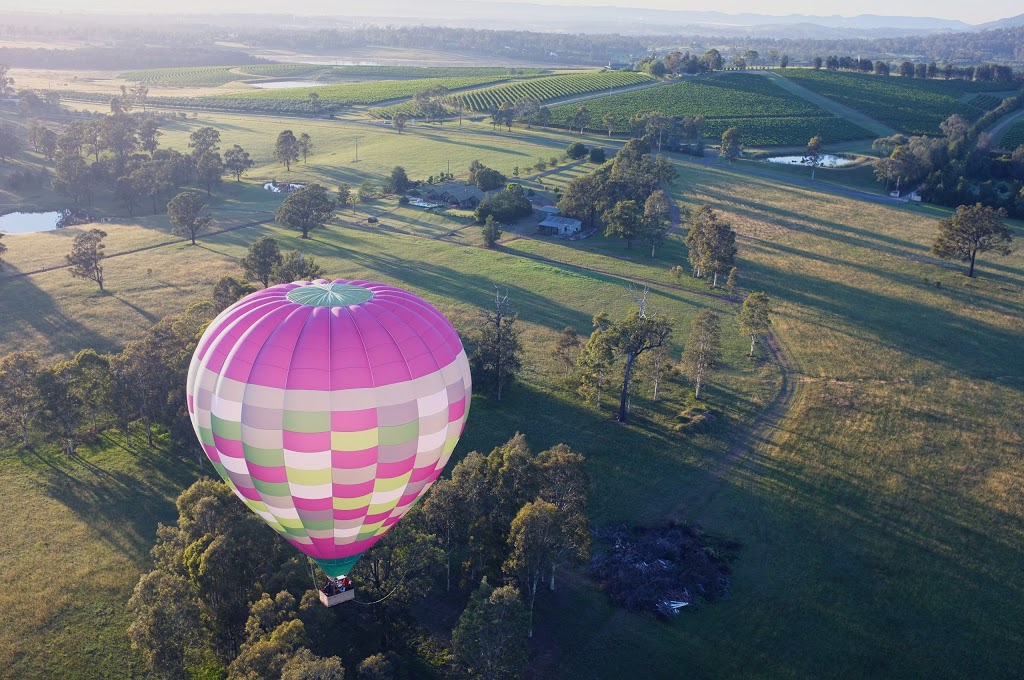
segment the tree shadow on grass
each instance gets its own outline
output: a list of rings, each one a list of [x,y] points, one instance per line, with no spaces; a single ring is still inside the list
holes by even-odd
[[[67,314],[63,302],[36,286],[30,277],[24,276],[5,281],[0,286],[0,345],[11,347],[21,327],[30,326],[48,345],[47,349],[20,345],[18,349],[28,351],[40,351],[40,353],[71,354],[83,348],[93,348],[100,352],[115,350],[115,345],[110,339],[99,334],[76,321]]]
[[[126,556],[141,567],[148,563],[148,553],[154,542],[158,523],[172,524],[176,519],[175,497],[197,478],[195,465],[164,450],[146,447],[137,435],[131,446],[126,448],[122,436],[112,433],[106,433],[80,446],[76,454],[70,458],[47,448],[33,448],[21,454],[22,461],[35,470],[35,483],[48,495],[63,505],[80,520],[89,526],[97,537],[119,554]],[[111,462],[110,455],[132,458],[131,462]]]

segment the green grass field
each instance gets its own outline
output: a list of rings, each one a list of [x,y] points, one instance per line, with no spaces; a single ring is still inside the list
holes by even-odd
[[[802,144],[818,133],[833,142],[869,137],[870,133],[850,121],[837,117],[802,98],[788,92],[762,76],[750,74],[729,74],[697,81],[684,81],[665,86],[603,97],[584,103],[590,113],[590,129],[601,130],[603,117],[610,112],[617,118],[615,132],[629,133],[629,121],[635,114],[658,112],[668,116],[704,116],[706,120],[705,134],[709,138],[717,138],[729,127],[737,126],[743,131],[745,143],[755,145],[785,145]],[[577,106],[568,105],[553,109],[552,121],[558,125],[568,126]]]
[[[117,348],[163,316],[208,293],[215,277],[240,272],[236,260],[254,239],[268,233],[319,258],[331,276],[377,278],[424,294],[466,333],[499,284],[522,314],[528,357],[524,382],[499,406],[478,396],[460,452],[489,449],[521,429],[536,450],[564,440],[588,455],[592,521],[658,522],[668,517],[700,523],[707,531],[742,542],[728,600],[687,611],[668,623],[614,608],[582,575],[572,575],[557,594],[539,597],[539,675],[564,678],[625,677],[1014,677],[1024,663],[1024,459],[1024,426],[1017,415],[1024,390],[1024,366],[1015,358],[1024,337],[1024,254],[981,258],[976,280],[928,254],[941,211],[920,207],[895,208],[857,201],[715,166],[680,163],[674,194],[687,205],[712,204],[737,228],[742,288],[767,291],[777,305],[773,324],[790,360],[788,409],[747,448],[730,445],[778,394],[784,379],[774,361],[747,361],[730,303],[690,279],[672,287],[666,270],[686,257],[677,235],[655,257],[603,237],[577,243],[529,236],[529,226],[507,230],[497,251],[482,250],[478,226],[381,200],[346,211],[308,242],[271,224],[212,235],[194,248],[177,243],[108,260],[109,296],[59,270],[0,282],[0,353],[30,345],[48,357],[66,356],[82,347]],[[42,445],[36,453],[5,451],[0,473],[23,509],[0,529],[6,609],[0,622],[0,659],[18,677],[123,677],[139,671],[124,637],[124,604],[145,561],[155,523],[174,516],[169,501],[198,471],[163,451],[123,450],[116,440],[100,441],[69,462]],[[604,307],[616,315],[629,307],[625,277],[654,281],[651,304],[684,327],[696,311],[707,306],[722,313],[727,354],[707,397],[723,411],[717,427],[703,436],[681,435],[670,428],[686,387],[677,383],[655,404],[641,386],[636,424],[622,428],[563,388],[545,348],[566,323],[584,332],[592,314]],[[424,126],[400,136],[383,127],[346,122],[309,122],[318,155],[291,175],[328,182],[379,178],[399,162],[416,178],[437,170],[449,155],[463,167],[474,156],[505,172],[519,158],[549,157],[573,138],[540,131],[486,134],[489,126]],[[259,189],[260,179],[286,174],[268,159],[274,135],[286,126],[303,132],[306,121],[209,114],[167,131],[161,143],[181,148],[193,127],[210,123],[222,130],[222,146],[238,142],[254,151],[260,164],[243,184],[226,183],[214,209],[221,221],[231,208],[258,217],[282,199]],[[5,238],[14,268],[60,258],[67,233]],[[110,253],[167,238],[161,218],[111,226]],[[55,603],[46,599],[49,549],[63,551],[79,592]],[[587,169],[565,169],[527,185],[547,192]],[[350,142],[361,135],[359,163],[351,163]],[[676,354],[686,333],[676,330],[672,342]]]
[[[939,123],[955,113],[972,120],[982,114],[982,109],[960,101],[963,94],[1006,91],[1009,85],[1005,83],[988,83],[954,80],[924,80],[856,73],[819,71],[807,69],[787,69],[778,73],[804,87],[867,115],[902,132],[910,134],[940,134]]]

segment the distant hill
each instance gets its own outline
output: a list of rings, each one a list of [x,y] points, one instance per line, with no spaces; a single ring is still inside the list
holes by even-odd
[[[981,24],[974,27],[977,30],[983,30],[1005,28],[1012,28],[1024,26],[1024,13],[1016,16],[1002,19]]]

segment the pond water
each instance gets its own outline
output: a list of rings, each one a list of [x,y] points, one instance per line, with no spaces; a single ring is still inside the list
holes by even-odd
[[[262,89],[279,89],[296,88],[319,87],[328,84],[314,81],[302,80],[289,80],[287,81],[265,81],[249,83],[254,87]]]
[[[830,154],[822,155],[819,167],[841,167],[853,163],[856,159]],[[804,156],[797,155],[795,156],[786,156],[770,157],[765,159],[767,162],[780,164],[801,165],[807,165],[804,161]]]
[[[90,222],[93,220],[82,210],[66,209],[62,211],[34,212],[13,212],[0,216],[0,232],[11,234],[22,234],[42,232]]]

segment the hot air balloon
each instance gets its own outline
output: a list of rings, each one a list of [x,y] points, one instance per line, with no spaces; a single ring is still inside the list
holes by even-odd
[[[321,280],[278,285],[253,293],[224,310],[208,327],[194,352],[187,380],[188,407],[195,432],[214,468],[243,503],[329,575],[330,604],[352,596],[347,575],[358,559],[410,509],[440,475],[463,431],[470,405],[471,381],[468,360],[456,330],[438,310],[412,293],[387,285],[363,281]]]

